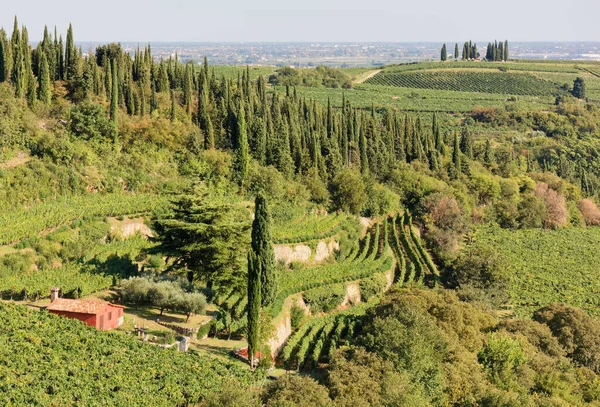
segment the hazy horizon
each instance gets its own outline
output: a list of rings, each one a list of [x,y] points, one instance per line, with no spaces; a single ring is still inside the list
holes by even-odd
[[[31,41],[41,40],[44,24],[53,31],[55,25],[63,38],[70,21],[73,25],[76,42],[137,42],[272,43],[453,43],[481,37],[485,43],[498,39],[520,42],[600,42],[600,31],[595,20],[600,13],[600,2],[573,0],[567,7],[555,0],[526,2],[511,0],[500,3],[483,3],[471,0],[458,0],[452,3],[436,0],[425,3],[405,4],[389,0],[382,0],[368,8],[363,1],[352,0],[340,1],[306,0],[301,4],[289,4],[267,0],[260,0],[249,3],[238,0],[220,3],[203,4],[189,0],[175,0],[168,2],[163,0],[129,1],[106,0],[93,8],[82,8],[81,3],[73,0],[56,0],[52,2],[29,0],[14,4],[12,10],[0,15],[0,23],[10,34],[13,26],[13,19],[16,14],[20,23],[27,26]]]

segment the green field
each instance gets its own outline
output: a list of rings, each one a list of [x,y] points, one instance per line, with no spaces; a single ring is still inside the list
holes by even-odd
[[[580,307],[595,315],[600,315],[600,250],[600,227],[568,228],[552,231],[538,229],[512,230],[482,227],[473,236],[473,248],[493,248],[497,250],[510,277],[510,291],[511,301],[517,315],[530,316],[535,309],[556,302],[562,302]]]
[[[456,70],[430,70],[426,71],[419,71],[396,73],[380,73],[367,80],[367,84],[413,88],[490,93],[535,96],[551,96],[559,92],[556,84],[527,73],[516,73],[488,71]]]

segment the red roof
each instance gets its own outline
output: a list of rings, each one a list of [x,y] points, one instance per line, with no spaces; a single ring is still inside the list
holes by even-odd
[[[103,301],[95,300],[66,299],[62,298],[58,298],[47,307],[46,309],[50,311],[60,311],[94,315],[102,313],[106,306],[110,306],[120,308],[124,308],[124,307]]]

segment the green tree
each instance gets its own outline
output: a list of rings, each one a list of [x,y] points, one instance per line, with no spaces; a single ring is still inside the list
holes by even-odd
[[[111,100],[110,107],[110,118],[113,128],[113,141],[116,141],[118,136],[118,113],[119,105],[118,107],[119,99],[119,85],[117,68],[116,61],[113,61],[112,74],[113,75],[112,80]]]
[[[38,89],[38,100],[46,105],[50,104],[52,95],[50,80],[50,71],[48,61],[46,57],[45,53],[42,52],[39,57]]]
[[[66,38],[64,62],[65,63],[64,74],[64,79],[69,80],[73,78],[76,74],[77,70],[76,63],[77,65],[77,50],[74,44],[72,24],[69,24]]]
[[[508,61],[509,56],[508,41],[506,40],[504,44],[504,53],[503,57],[504,61]]]
[[[176,119],[176,104],[174,90],[171,90],[170,93],[171,104],[170,115],[170,119],[171,123],[175,123]]]
[[[263,193],[259,192],[255,199],[255,215],[252,226],[252,248],[261,266],[262,277],[261,282],[262,292],[261,297],[263,306],[268,306],[276,299],[278,292],[278,276],[275,264],[274,250],[272,245],[271,236],[271,217],[267,200]]]
[[[5,49],[4,41],[0,37],[0,83],[5,82],[7,78],[6,77],[6,57],[7,57]]]
[[[360,173],[350,168],[345,168],[334,177],[331,187],[332,191],[332,200],[335,208],[340,209],[355,214],[359,214],[367,200],[366,187]]]
[[[461,152],[459,143],[458,134],[456,133],[454,134],[453,151],[453,155],[452,160],[454,168],[456,172],[456,176],[458,177],[460,175],[461,171]]]
[[[33,108],[35,104],[37,96],[37,90],[36,86],[37,86],[36,80],[32,72],[31,72],[26,76],[27,78],[27,88],[26,95],[27,103],[30,108]]]
[[[248,357],[251,367],[254,368],[254,357],[256,353],[260,348],[259,337],[260,313],[262,300],[261,297],[261,283],[262,277],[261,266],[261,262],[259,258],[252,249],[248,254],[247,293],[248,297],[247,308],[247,331],[248,353]]]
[[[246,284],[246,275],[241,270],[244,259],[244,253],[238,249],[250,244],[249,235],[250,223],[245,209],[228,202],[225,198],[214,194],[205,185],[199,185],[189,192],[178,197],[172,203],[170,212],[155,222],[159,245],[150,252],[164,255],[174,260],[169,268],[186,272],[188,280],[192,281],[197,278],[216,291],[240,292]]]
[[[454,59],[456,60],[458,59],[459,51],[458,45],[459,44],[455,43],[454,54]]]
[[[236,130],[235,135],[237,139],[235,143],[235,156],[234,169],[236,181],[240,187],[243,187],[248,174],[249,160],[249,149],[244,105],[241,102],[239,112],[236,118]]]
[[[573,96],[579,99],[585,99],[586,97],[586,93],[585,82],[583,78],[581,77],[577,77],[574,81],[574,83],[573,88],[571,92]]]
[[[445,42],[441,50],[441,61],[446,61],[447,59],[447,50]]]

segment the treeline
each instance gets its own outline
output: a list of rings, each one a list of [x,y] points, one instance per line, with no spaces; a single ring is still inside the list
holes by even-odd
[[[288,67],[279,68],[276,73],[269,76],[269,83],[273,85],[321,87],[350,89],[352,86],[352,80],[350,76],[340,69],[323,66],[319,66],[314,69],[308,68],[303,69]]]
[[[508,61],[508,41],[502,42],[495,41],[494,43],[489,43],[487,47],[485,59],[488,61]],[[461,61],[480,59],[481,56],[477,48],[477,44],[470,41],[464,43],[463,46]],[[448,52],[445,42],[441,48],[440,61],[448,61]],[[458,44],[455,44],[454,52],[453,56],[454,60],[458,60],[459,54],[459,49]]]
[[[509,57],[508,41],[507,40],[502,43],[502,41],[498,42],[497,40],[492,43],[488,43],[486,55],[486,61],[507,61]]]

